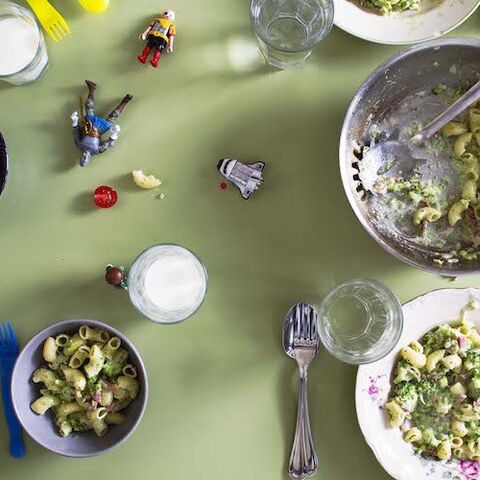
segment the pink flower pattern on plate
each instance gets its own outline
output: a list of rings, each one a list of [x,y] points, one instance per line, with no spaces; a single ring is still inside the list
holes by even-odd
[[[465,479],[472,480],[476,480],[479,478],[480,474],[480,462],[476,461],[465,461],[465,460],[460,462],[460,469],[465,478]]]
[[[382,388],[378,383],[382,378],[387,375],[383,374],[381,375],[369,376],[369,384],[364,390],[368,395],[371,400],[376,403],[380,406],[383,405],[384,401],[385,401]]]
[[[368,390],[368,394],[370,395],[374,395],[378,394],[379,390],[377,386],[373,383],[369,386]]]

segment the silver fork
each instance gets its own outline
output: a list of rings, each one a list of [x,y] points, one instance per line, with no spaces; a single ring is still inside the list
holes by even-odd
[[[316,473],[318,466],[318,459],[315,449],[310,424],[307,391],[307,375],[309,365],[318,352],[320,345],[317,327],[318,316],[314,307],[306,303],[298,303],[290,309],[285,319],[283,334],[283,346],[285,351],[290,357],[295,359],[298,365],[300,382],[298,407],[296,428],[289,462],[288,473],[291,478],[297,480]]]
[[[8,322],[4,322],[0,327],[0,372],[4,410],[10,437],[10,454],[17,458],[22,457],[25,453],[25,448],[22,436],[22,430],[14,411],[11,396],[11,379],[13,368],[19,352],[18,343],[11,324]]]

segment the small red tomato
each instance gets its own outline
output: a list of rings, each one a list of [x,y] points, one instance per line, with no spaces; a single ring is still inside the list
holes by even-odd
[[[115,190],[108,186],[104,185],[99,187],[95,190],[94,197],[94,201],[96,205],[100,208],[109,208],[114,206],[117,201],[117,194]]]

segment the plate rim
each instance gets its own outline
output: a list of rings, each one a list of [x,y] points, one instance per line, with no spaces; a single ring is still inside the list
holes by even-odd
[[[334,16],[333,24],[337,27],[349,34],[366,41],[378,44],[393,45],[415,45],[424,42],[440,38],[461,25],[480,7],[480,0],[477,0],[470,10],[457,22],[448,28],[416,40],[396,41],[374,39],[365,35],[359,34],[341,24],[342,22],[337,22],[337,16]],[[337,2],[347,2],[351,0],[334,0],[334,4]],[[338,8],[336,8],[334,12],[338,12]]]
[[[5,189],[9,168],[9,157],[7,148],[6,143],[1,131],[0,132],[0,197]]]
[[[359,383],[359,378],[362,367],[370,366],[378,362],[372,362],[374,363],[359,366],[355,378],[355,411],[357,422],[364,440],[365,442],[373,453],[377,462],[383,470],[395,480],[399,480],[401,478],[397,476],[397,472],[392,470],[390,466],[383,463],[379,457],[378,451],[365,434],[364,428],[359,415],[359,398],[361,386]],[[474,292],[480,295],[480,288],[472,287],[445,287],[431,290],[418,295],[407,301],[402,304],[402,309],[432,294],[443,291],[446,292]],[[398,347],[398,343],[394,348],[394,349]],[[404,320],[404,327],[405,325],[405,318]]]

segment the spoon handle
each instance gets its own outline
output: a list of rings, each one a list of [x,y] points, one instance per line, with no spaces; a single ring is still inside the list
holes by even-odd
[[[307,386],[307,373],[305,368],[300,373],[300,379],[299,398],[296,427],[289,464],[288,472],[291,479],[298,480],[304,479],[307,476],[313,475],[317,472],[318,460],[314,445],[310,424],[308,405]]]
[[[411,138],[409,142],[413,145],[418,145],[429,138],[466,109],[469,106],[480,99],[480,80],[464,94],[461,97],[445,110],[430,123],[418,133]]]
[[[318,465],[318,459],[312,435],[309,414],[307,387],[307,373],[305,370],[305,374],[300,383],[300,400],[303,405],[304,440],[306,472],[308,476],[314,475],[316,473]]]

